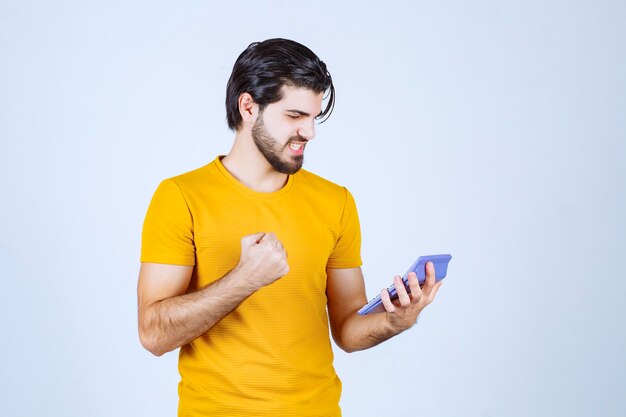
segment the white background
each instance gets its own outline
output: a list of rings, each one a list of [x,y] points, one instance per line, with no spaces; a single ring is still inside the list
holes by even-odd
[[[236,56],[251,42],[274,37],[288,37],[311,47],[328,65],[337,89],[336,110],[307,149],[305,167],[353,191],[362,223],[364,269],[369,297],[375,294],[419,255],[450,252],[453,256],[441,293],[412,330],[370,351],[346,354],[336,349],[336,368],[344,383],[343,415],[530,416],[622,416],[626,414],[625,254],[626,242],[626,6],[620,1],[552,1],[276,2],[97,2],[0,1],[0,416],[172,416],[177,412],[177,353],[155,358],[140,347],[136,330],[136,289],[142,220],[152,194],[160,180],[201,166],[229,150],[234,136],[225,126],[224,89]]]

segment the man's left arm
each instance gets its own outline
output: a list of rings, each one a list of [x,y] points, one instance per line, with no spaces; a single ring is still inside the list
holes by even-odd
[[[392,302],[386,288],[381,291],[382,302],[386,311],[383,313],[361,316],[356,313],[367,301],[364,281],[361,268],[333,269],[327,269],[327,291],[329,318],[333,338],[338,346],[347,352],[351,352],[372,347],[404,331],[412,326],[423,309],[433,301],[442,281],[435,283],[435,273],[433,264],[429,262],[426,267],[426,281],[421,288],[414,272],[408,276],[410,295],[406,290],[399,275],[394,277],[394,282],[398,295],[398,299]]]

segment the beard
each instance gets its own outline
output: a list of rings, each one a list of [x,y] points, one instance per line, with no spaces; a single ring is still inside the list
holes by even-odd
[[[251,134],[255,145],[271,166],[277,171],[284,174],[293,174],[300,170],[303,164],[303,155],[291,155],[283,157],[284,151],[289,144],[294,141],[305,142],[307,141],[300,136],[295,136],[290,138],[285,145],[281,147],[278,142],[266,129],[264,125],[262,112],[258,117],[251,130]]]

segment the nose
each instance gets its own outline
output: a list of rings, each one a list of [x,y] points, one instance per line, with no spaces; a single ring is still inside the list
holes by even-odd
[[[299,136],[303,137],[304,139],[309,140],[313,139],[315,136],[315,125],[313,119],[310,123],[308,122],[304,124],[299,127],[297,132]]]

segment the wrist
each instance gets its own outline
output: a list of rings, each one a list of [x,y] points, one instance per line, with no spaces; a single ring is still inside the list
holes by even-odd
[[[246,268],[245,265],[239,264],[229,273],[232,280],[236,281],[237,285],[242,287],[241,289],[246,292],[253,293],[257,291],[262,287],[261,282],[258,278],[254,273],[254,272]]]
[[[401,326],[400,324],[389,319],[389,313],[385,313],[384,326],[386,332],[388,332],[390,338],[397,335],[403,332],[409,328],[407,327]]]

